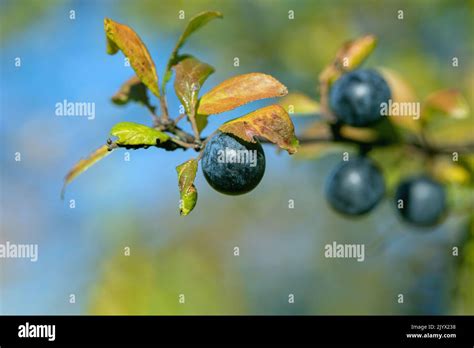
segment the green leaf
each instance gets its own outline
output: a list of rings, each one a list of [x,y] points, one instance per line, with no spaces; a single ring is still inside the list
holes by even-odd
[[[373,142],[379,139],[379,135],[376,129],[366,127],[354,127],[346,125],[342,125],[339,131],[343,137],[363,142]]]
[[[61,193],[61,198],[65,198],[64,197],[65,190],[67,185],[73,181],[78,175],[84,172],[94,164],[111,153],[112,152],[107,145],[103,145],[96,150],[87,157],[77,162],[73,167],[67,174],[65,178],[63,187]]]
[[[208,116],[206,115],[196,114],[195,116],[197,128],[198,128],[199,133],[201,133],[203,129],[207,126],[208,122]]]
[[[238,107],[253,101],[267,98],[280,97],[285,95],[289,92],[285,86],[272,76],[261,73],[248,73],[250,74],[239,75],[226,80],[215,87],[201,98],[199,104],[198,113],[205,115],[218,114]]]
[[[281,99],[278,104],[282,106],[290,115],[296,114],[297,115],[314,115],[320,113],[320,107],[319,103],[308,96],[302,93],[298,92],[294,92],[289,94]]]
[[[214,11],[207,11],[198,14],[191,19],[188,23],[184,31],[181,35],[168,61],[163,80],[162,87],[162,92],[164,95],[165,91],[166,85],[170,79],[172,74],[171,68],[178,63],[179,59],[178,54],[180,49],[184,44],[190,35],[202,27],[206,24],[213,19],[218,18],[223,18],[223,16],[220,12]]]
[[[256,142],[255,137],[262,137],[275,144],[292,154],[296,152],[298,147],[298,141],[294,132],[294,126],[290,118],[284,109],[279,105],[272,105],[259,109],[244,116],[230,121],[221,125],[218,129],[225,133],[230,133],[248,142]]]
[[[117,46],[129,60],[132,67],[139,78],[150,90],[154,94],[158,97],[160,96],[159,87],[158,74],[157,76],[155,65],[145,45],[135,31],[126,25],[118,23],[110,19],[106,18],[104,21],[104,27],[107,37],[107,53],[114,54],[118,51]]]
[[[126,104],[131,101],[134,101],[146,105],[150,105],[146,87],[137,76],[133,76],[132,78],[128,80],[122,85],[117,93],[111,98],[114,103],[118,105],[122,105]]]
[[[196,105],[198,100],[198,95],[202,85],[209,76],[214,72],[214,68],[208,64],[204,63],[193,57],[190,56],[183,59],[176,65],[174,67],[176,74],[174,86],[177,95],[184,107],[187,115],[194,118]]]
[[[116,144],[120,146],[147,145],[152,146],[165,142],[170,139],[169,135],[153,128],[148,127],[143,125],[131,122],[122,122],[113,126],[111,131],[111,135],[118,137]]]
[[[181,199],[180,204],[180,213],[183,217],[187,215],[192,211],[196,204],[197,200],[197,191],[194,185],[196,174],[198,167],[198,162],[194,159],[192,159],[176,167],[178,178],[178,185],[180,192]]]

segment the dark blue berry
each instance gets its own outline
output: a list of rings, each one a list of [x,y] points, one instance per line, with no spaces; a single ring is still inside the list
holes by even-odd
[[[209,140],[205,147],[201,162],[202,169],[207,182],[216,190],[222,193],[232,195],[237,195],[246,193],[254,189],[260,183],[265,171],[265,156],[262,147],[259,143],[250,143],[232,135],[224,133],[218,133]]]
[[[415,225],[428,227],[433,226],[440,222],[444,216],[447,208],[446,197],[444,187],[436,181],[426,176],[420,176],[407,179],[400,183],[396,191],[395,198],[395,204],[402,218],[406,221]]]
[[[371,159],[365,157],[356,157],[347,161],[343,161],[332,171],[327,180],[325,190],[327,202],[337,211],[343,214],[354,216],[364,214],[370,211],[380,202],[384,195],[385,191],[385,186],[383,176],[381,172]]]
[[[384,79],[374,70],[359,69],[345,74],[334,83],[330,91],[329,98],[330,107],[337,118],[342,123],[358,127],[367,126],[376,122],[381,119],[381,107],[382,103],[387,103],[391,97],[390,88]]]

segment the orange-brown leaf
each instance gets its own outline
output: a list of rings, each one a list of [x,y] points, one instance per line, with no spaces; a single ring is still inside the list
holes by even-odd
[[[256,137],[262,137],[286,150],[291,154],[297,152],[298,142],[294,132],[294,126],[287,112],[279,105],[272,105],[259,109],[244,116],[230,121],[218,128],[225,133],[230,133],[248,142],[256,142]]]
[[[208,115],[221,113],[233,109],[250,102],[266,98],[281,97],[288,93],[287,88],[272,76],[261,73],[251,73],[233,77],[223,82],[204,95],[200,101],[198,112],[199,114]]]
[[[132,67],[140,79],[150,90],[154,94],[159,97],[160,95],[158,77],[156,71],[155,65],[145,45],[135,31],[126,25],[118,23],[110,19],[106,18],[104,21],[104,27],[108,41],[108,53],[113,54],[117,52],[116,47],[118,47],[129,60]]]

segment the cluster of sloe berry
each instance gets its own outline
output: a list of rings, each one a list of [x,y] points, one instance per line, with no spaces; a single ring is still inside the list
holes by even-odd
[[[367,69],[359,69],[344,75],[336,81],[330,91],[329,98],[330,107],[339,122],[355,127],[367,127],[379,122],[382,116],[380,110],[382,103],[388,103],[392,93],[387,83],[376,71]],[[332,172],[326,184],[326,197],[330,205],[337,211],[346,215],[355,216],[364,214],[372,210],[382,199],[385,193],[385,186],[383,176],[380,170],[373,160],[364,155],[341,162]],[[446,209],[446,200],[444,188],[441,184],[426,175],[408,178],[399,184],[395,194],[395,206],[404,220],[418,226],[432,226],[441,221]]]
[[[249,143],[231,135],[220,132],[210,139],[205,148],[201,162],[204,175],[209,184],[216,190],[224,194],[237,195],[249,192],[259,184],[265,172],[265,155],[260,143]],[[369,212],[380,202],[385,194],[385,182],[381,171],[371,158],[366,154],[354,156],[338,164],[327,179],[325,190],[327,201],[336,211],[349,216],[358,216]],[[367,127],[375,124],[381,120],[380,106],[384,103],[388,103],[391,96],[390,88],[382,76],[372,69],[360,69],[345,74],[334,83],[329,94],[329,104],[339,123],[357,127]],[[446,208],[446,198],[443,185],[426,175],[408,178],[397,186],[395,197],[395,204],[402,218],[406,221],[418,226],[433,226],[443,218]],[[254,151],[257,156],[256,165],[252,166],[248,163],[219,161],[219,154],[229,150],[237,152]]]

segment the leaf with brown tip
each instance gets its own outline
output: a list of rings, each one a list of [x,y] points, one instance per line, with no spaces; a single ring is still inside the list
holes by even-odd
[[[272,76],[261,73],[248,73],[250,74],[239,75],[226,80],[215,87],[201,98],[199,104],[198,113],[205,115],[218,114],[238,107],[253,101],[267,98],[280,97],[288,93],[287,88]]]
[[[108,18],[104,19],[104,27],[107,37],[107,52],[110,54],[115,54],[118,47],[129,60],[132,67],[140,79],[150,90],[154,94],[158,97],[160,96],[159,87],[158,74],[157,76],[155,65],[145,45],[135,31],[126,25],[118,23]]]
[[[334,60],[321,71],[319,78],[320,81],[329,85],[339,78],[343,72],[354,70],[362,64],[370,55],[376,46],[377,40],[375,36],[371,34],[369,34],[350,41],[345,42],[338,51]]]
[[[61,198],[63,198],[65,192],[66,186],[70,183],[80,174],[84,172],[94,164],[111,153],[112,152],[107,145],[103,145],[96,150],[87,157],[78,161],[68,173],[67,173],[61,193]]]
[[[337,66],[342,70],[347,71],[353,70],[363,63],[364,60],[368,58],[368,57],[376,47],[377,40],[375,36],[371,34],[369,34],[347,42],[343,44],[343,45],[337,53],[336,55],[335,64]]]
[[[219,130],[225,133],[230,133],[248,142],[256,142],[255,137],[262,137],[275,144],[292,154],[297,151],[298,141],[294,132],[294,126],[287,112],[279,105],[271,105],[257,110],[239,118],[230,121],[220,126]]]

